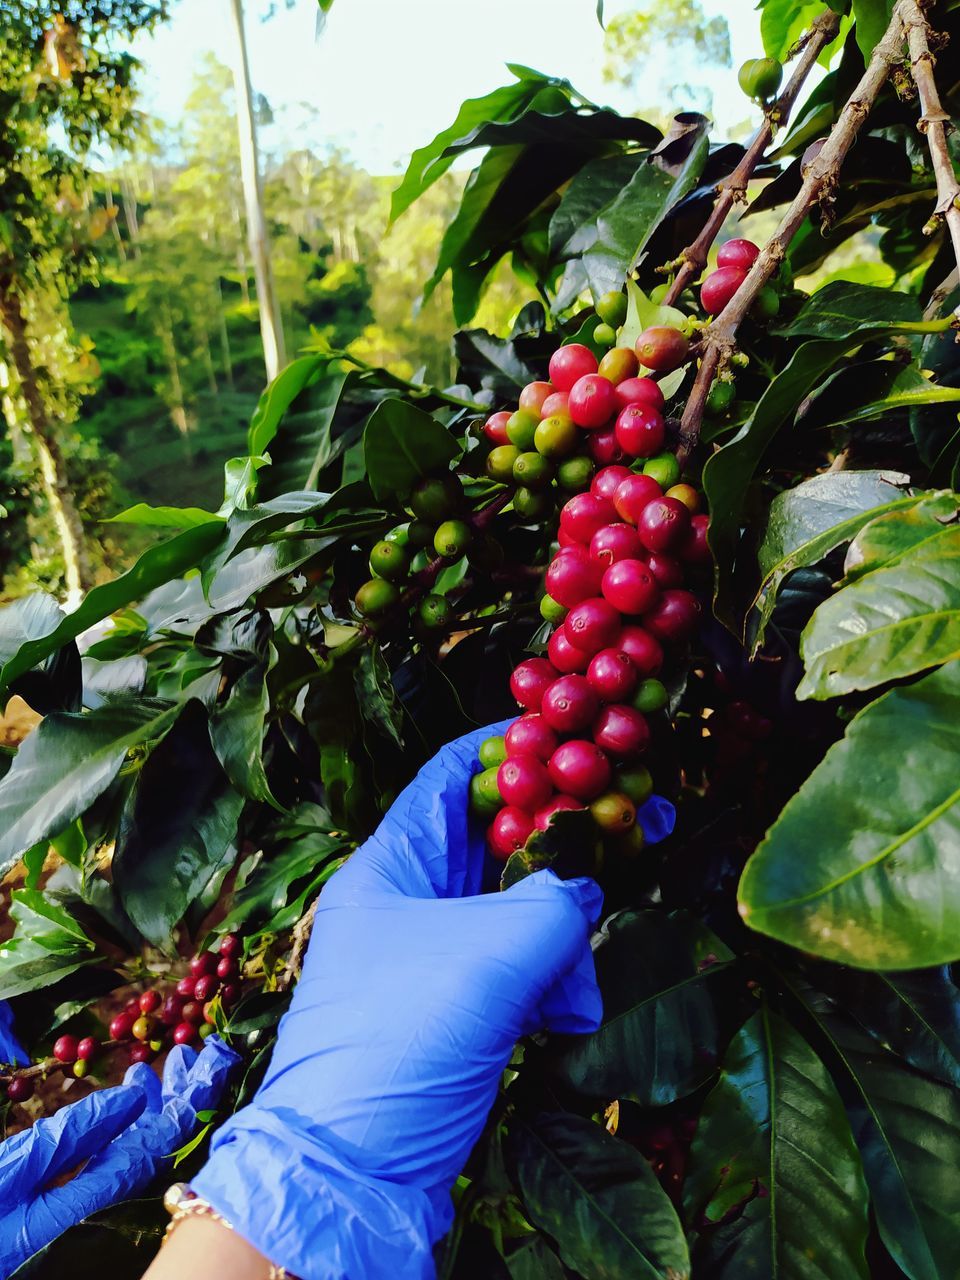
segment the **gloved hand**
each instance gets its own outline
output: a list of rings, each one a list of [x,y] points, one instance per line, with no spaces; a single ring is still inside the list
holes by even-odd
[[[25,1065],[29,1060],[15,1034],[12,1011],[8,1002],[0,999],[0,1063],[19,1065]]]
[[[602,1009],[588,940],[603,899],[592,879],[561,881],[549,871],[540,871],[501,893],[478,896],[484,861],[483,833],[467,823],[467,796],[480,742],[505,724],[474,732],[442,749],[399,797],[375,834],[330,881],[321,895],[303,971],[262,1086],[251,1105],[236,1114],[216,1133],[209,1160],[191,1186],[267,1258],[305,1280],[419,1280],[434,1274],[431,1250],[452,1222],[450,1190],[482,1128],[517,1038],[543,1028],[584,1033],[598,1027]]]
[[[120,1086],[94,1092],[0,1144],[0,1274],[5,1277],[70,1226],[92,1214],[143,1189],[159,1171],[165,1160],[188,1140],[197,1125],[197,1112],[214,1108],[238,1056],[216,1036],[210,1036],[199,1054],[185,1046],[174,1047],[166,1059],[162,1082],[146,1064],[131,1065]],[[86,1164],[73,1179],[61,1186],[46,1189],[53,1180],[85,1160]]]

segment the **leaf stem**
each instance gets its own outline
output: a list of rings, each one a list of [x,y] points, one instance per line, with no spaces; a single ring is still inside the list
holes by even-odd
[[[785,123],[801,88],[821,52],[836,36],[839,26],[839,16],[828,8],[813,23],[801,43],[802,53],[784,90],[771,109],[765,113],[764,120],[734,171],[717,186],[717,197],[710,216],[697,238],[681,255],[682,264],[664,297],[663,305],[673,305],[686,287],[705,268],[709,251],[723,225],[732,206],[743,199],[749,182],[773,135],[774,128]]]
[[[839,169],[894,66],[901,60],[905,31],[905,12],[916,0],[897,0],[887,31],[875,47],[869,63],[816,156],[804,167],[801,188],[784,215],[776,231],[763,248],[737,292],[708,328],[701,363],[681,420],[677,456],[681,467],[687,462],[697,442],[707,396],[717,370],[734,353],[736,332],[760,292],[779,267],[791,242],[815,203],[830,201],[837,182]]]

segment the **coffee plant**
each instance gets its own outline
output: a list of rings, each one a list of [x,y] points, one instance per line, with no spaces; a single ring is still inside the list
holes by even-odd
[[[437,1258],[443,1278],[651,1277],[956,1280],[960,1263],[960,1004],[952,966],[960,959],[960,479],[956,140],[958,9],[947,2],[764,3],[757,52],[739,79],[765,116],[750,145],[711,142],[705,117],[680,114],[666,133],[586,101],[568,82],[513,66],[514,82],[463,106],[455,122],[415,154],[393,200],[397,217],[465,151],[481,151],[424,292],[452,274],[460,381],[445,389],[402,379],[316,341],[266,389],[250,425],[247,456],[228,460],[220,510],[134,507],[114,518],[157,530],[155,546],[66,615],[50,596],[23,598],[0,613],[0,683],[44,718],[0,763],[0,858],[13,923],[0,954],[0,987],[34,1062],[1,1068],[9,1128],[214,1025],[246,1057],[227,1109],[250,1098],[298,971],[317,895],[424,759],[467,728],[514,716],[508,734],[483,743],[470,803],[490,834],[489,891],[542,867],[600,878],[606,909],[595,952],[606,1015],[594,1036],[536,1038],[519,1046],[488,1126],[454,1191],[459,1215]],[[80,1259],[138,1276],[160,1236],[156,1199],[112,1208],[61,1238],[21,1274],[75,1274]],[[505,339],[470,326],[490,273],[506,258],[536,294]],[[646,845],[636,816],[654,791],[677,804],[676,830]],[[177,1177],[189,1177],[220,1114],[178,1158]],[[804,84],[818,61],[830,68],[811,91]]]

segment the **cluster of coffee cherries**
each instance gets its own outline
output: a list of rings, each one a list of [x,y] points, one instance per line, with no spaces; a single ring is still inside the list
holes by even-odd
[[[725,242],[718,251],[716,268],[703,281],[700,291],[700,301],[705,312],[710,315],[719,314],[727,305],[739,290],[761,250],[756,244],[744,238],[736,238]],[[760,320],[771,320],[778,314],[780,307],[780,296],[778,291],[771,283],[761,289],[751,307],[751,315]]]
[[[109,1038],[105,1042],[95,1036],[60,1035],[51,1049],[54,1059],[77,1079],[86,1077],[94,1059],[106,1049],[129,1044],[128,1057],[130,1063],[149,1062],[165,1048],[178,1044],[195,1045],[213,1031],[215,1020],[213,999],[218,998],[221,1009],[229,1010],[241,997],[240,960],[243,945],[239,935],[228,933],[221,937],[217,951],[200,951],[189,960],[189,974],[179,979],[171,991],[154,986],[129,999],[123,1009],[109,1022]],[[34,1091],[34,1077],[26,1074],[13,1075],[6,1088],[8,1100],[18,1103],[29,1101]]]
[[[522,848],[535,830],[546,830],[557,811],[589,808],[598,826],[628,853],[643,847],[642,832],[636,824],[636,807],[650,797],[652,780],[641,759],[652,738],[648,717],[667,706],[668,692],[658,677],[667,651],[684,645],[696,627],[700,609],[697,597],[683,586],[687,566],[709,562],[706,516],[699,513],[699,495],[692,485],[672,483],[666,491],[653,475],[615,463],[597,470],[587,491],[570,497],[561,510],[557,551],[546,571],[541,612],[554,626],[544,656],[523,660],[511,676],[511,691],[524,711],[501,738],[487,739],[479,754],[484,769],[471,781],[474,812],[496,811],[488,830],[488,844],[494,856],[503,860]]]

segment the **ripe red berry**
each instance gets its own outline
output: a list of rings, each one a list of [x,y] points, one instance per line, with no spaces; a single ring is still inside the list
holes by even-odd
[[[76,1062],[77,1058],[77,1036],[60,1036],[60,1038],[54,1042],[53,1051],[53,1055],[58,1062]]]
[[[7,1097],[13,1103],[24,1103],[32,1097],[34,1092],[34,1085],[32,1077],[16,1076],[7,1083]]]
[[[709,315],[715,315],[722,311],[737,292],[746,277],[747,272],[741,268],[731,266],[720,268],[707,277],[701,286],[700,297],[702,307]]]
[[[553,599],[566,608],[570,608],[587,598],[596,595],[599,588],[599,574],[597,566],[588,555],[582,557],[574,554],[558,554],[547,568],[544,582],[545,590]]]
[[[185,1002],[182,997],[174,995],[166,997],[161,1007],[159,1016],[162,1023],[166,1026],[175,1026],[181,1019],[182,1006]],[[111,1023],[111,1035],[113,1032]]]
[[[544,762],[548,761],[557,745],[557,736],[540,713],[528,713],[513,722],[504,735],[504,743],[508,757],[519,755],[530,755]]]
[[[556,414],[566,414],[568,410],[568,392],[554,390],[544,401],[541,407],[540,413],[541,421]]]
[[[186,1021],[181,1021],[174,1029],[172,1038],[175,1044],[180,1045],[189,1045],[195,1040],[197,1033],[197,1027],[191,1023]]]
[[[149,1063],[155,1056],[155,1052],[149,1043],[137,1042],[129,1049],[129,1061],[131,1064],[142,1063]]]
[[[511,676],[510,683],[511,693],[519,704],[529,710],[539,711],[543,696],[549,686],[557,677],[559,673],[547,659],[535,657],[524,661],[515,668]]]
[[[584,809],[584,804],[573,796],[561,794],[552,797],[545,805],[540,807],[534,814],[534,824],[538,830],[546,830],[554,814],[564,811],[576,811]]]
[[[560,733],[568,734],[585,730],[592,722],[599,708],[598,696],[588,679],[584,675],[570,674],[561,677],[551,685],[544,696],[541,713],[549,725]],[[524,807],[536,807],[544,801],[538,801],[536,805]]]
[[[636,669],[639,677],[644,678],[654,675],[661,669],[663,661],[663,651],[659,641],[644,628],[636,624],[623,627],[616,646],[628,656]]]
[[[649,551],[656,552],[667,551],[679,544],[689,528],[690,518],[688,509],[679,500],[663,497],[654,500],[645,506],[637,523],[637,529],[642,542]]]
[[[677,553],[682,560],[696,564],[710,564],[712,557],[707,540],[708,524],[708,517],[705,513],[691,516],[690,527],[687,534],[677,548]]]
[[[203,1021],[203,1004],[198,1000],[190,1000],[183,1006],[182,1015],[182,1020],[197,1025]]]
[[[160,1006],[162,1002],[162,996],[156,989],[150,989],[141,994],[138,1001],[140,1012],[146,1014],[154,1013]]]
[[[218,946],[218,951],[220,956],[234,957],[239,956],[243,945],[240,936],[234,933],[228,933],[221,936]]]
[[[626,455],[617,438],[614,427],[610,426],[595,430],[590,432],[586,441],[588,453],[598,467],[605,467],[622,464],[626,460]]]
[[[688,360],[689,341],[678,329],[667,326],[652,326],[639,335],[635,344],[635,350],[641,365],[657,372],[668,373],[678,368]]]
[[[577,381],[586,374],[597,374],[598,361],[589,348],[581,344],[574,343],[559,347],[550,358],[548,369],[551,383],[559,391],[569,392]]]
[[[757,245],[745,238],[734,238],[724,243],[720,248],[717,255],[717,263],[719,267],[736,267],[747,271],[759,255],[760,250]]]
[[[658,602],[644,617],[644,626],[659,640],[664,643],[677,643],[687,639],[695,629],[699,620],[700,608],[699,603],[694,595],[688,591],[671,589],[663,592]]]
[[[187,999],[192,998],[194,994],[196,979],[191,976],[181,978],[176,985],[176,993],[181,996]]]
[[[613,414],[616,406],[614,386],[608,379],[598,373],[584,375],[574,384],[569,393],[568,411],[575,424],[587,430],[596,429],[604,425]]]
[[[573,547],[578,547],[582,545],[575,539],[564,529],[560,527],[557,532],[557,540],[561,550],[567,549]]]
[[[519,408],[525,410],[533,412],[541,417],[543,403],[553,392],[554,388],[551,383],[543,381],[533,381],[525,386],[520,393],[519,400]]]
[[[231,980],[237,976],[239,972],[239,966],[237,961],[232,957],[224,956],[218,962],[216,968],[216,975],[222,981],[227,981]]]
[[[633,525],[637,524],[641,514],[649,503],[662,495],[662,488],[652,477],[640,474],[633,474],[621,483],[614,498],[614,507],[621,518]]]
[[[603,597],[622,614],[641,614],[650,608],[660,593],[654,574],[644,562],[634,559],[623,559],[611,565],[604,573],[602,583]]]
[[[605,568],[618,561],[628,559],[638,559],[646,554],[635,528],[628,523],[613,523],[597,531],[590,542],[590,555],[593,560]]]
[[[616,519],[615,509],[611,503],[591,493],[587,492],[574,495],[564,504],[560,514],[560,526],[582,544],[588,544],[594,533],[600,528]]]
[[[109,1025],[109,1034],[111,1039],[115,1041],[122,1041],[130,1037],[134,1019],[129,1012],[124,1011],[113,1018]]]
[[[637,670],[623,649],[609,648],[600,651],[591,659],[587,673],[587,677],[592,687],[604,702],[622,701],[630,697],[637,683]]]
[[[678,561],[672,557],[661,553],[652,552],[647,555],[647,564],[661,590],[681,586],[684,580],[683,568]],[[687,534],[681,546],[686,545]]]
[[[213,973],[216,967],[217,959],[216,955],[211,951],[203,951],[194,956],[190,961],[190,974],[195,978]]]
[[[551,792],[551,784],[545,764],[534,755],[515,755],[502,762],[497,773],[497,785],[501,795],[507,806],[514,806],[528,812],[532,811],[547,800]]]
[[[602,710],[594,726],[594,739],[597,745],[611,754],[621,758],[630,757],[642,753],[649,743],[650,733],[646,720],[642,713],[631,706],[611,705]]]
[[[220,993],[220,1000],[222,1005],[225,1009],[230,1007],[236,1003],[240,998],[241,994],[241,988],[239,983],[235,982],[231,982],[224,985]]]
[[[129,1014],[130,1014],[132,1019],[136,1019],[140,1015],[139,997],[133,997],[127,1001],[124,1007],[124,1011]]]
[[[494,856],[501,860],[505,860],[513,853],[522,848],[534,829],[534,823],[531,815],[514,806],[505,806],[495,817],[488,830],[487,836],[489,845]]]
[[[627,454],[636,458],[650,458],[662,450],[665,438],[665,425],[663,417],[659,410],[643,405],[635,404],[627,406],[620,411],[615,424],[615,431],[618,442]]]
[[[208,975],[201,976],[197,981],[194,996],[194,1000],[204,1003],[213,997],[219,985],[219,981],[216,975]]]
[[[619,632],[621,622],[619,612],[604,599],[597,597],[582,602],[570,610],[563,624],[564,633],[570,643],[590,655],[614,644]]]
[[[99,1048],[99,1043],[95,1037],[88,1036],[81,1039],[77,1046],[77,1060],[86,1061],[92,1059],[96,1054]]]
[[[659,385],[652,379],[648,377],[633,377],[625,380],[616,386],[615,392],[618,408],[622,409],[631,404],[637,404],[658,410],[662,410],[665,403],[665,399]]]
[[[608,786],[611,774],[609,759],[596,744],[582,739],[574,739],[562,744],[550,759],[549,772],[554,786],[562,793],[571,795],[580,800],[591,800]]]
[[[506,424],[511,415],[504,410],[493,414],[485,421],[483,428],[484,433],[494,446],[508,445],[510,442],[506,432]]]
[[[552,634],[548,642],[547,651],[551,662],[558,671],[566,674],[573,673],[580,673],[586,670],[589,659],[589,655],[577,647],[571,644],[566,635],[561,625]]]
[[[590,492],[594,495],[612,503],[617,489],[622,481],[632,474],[628,467],[621,465],[611,465],[601,468],[594,476],[590,485]]]

